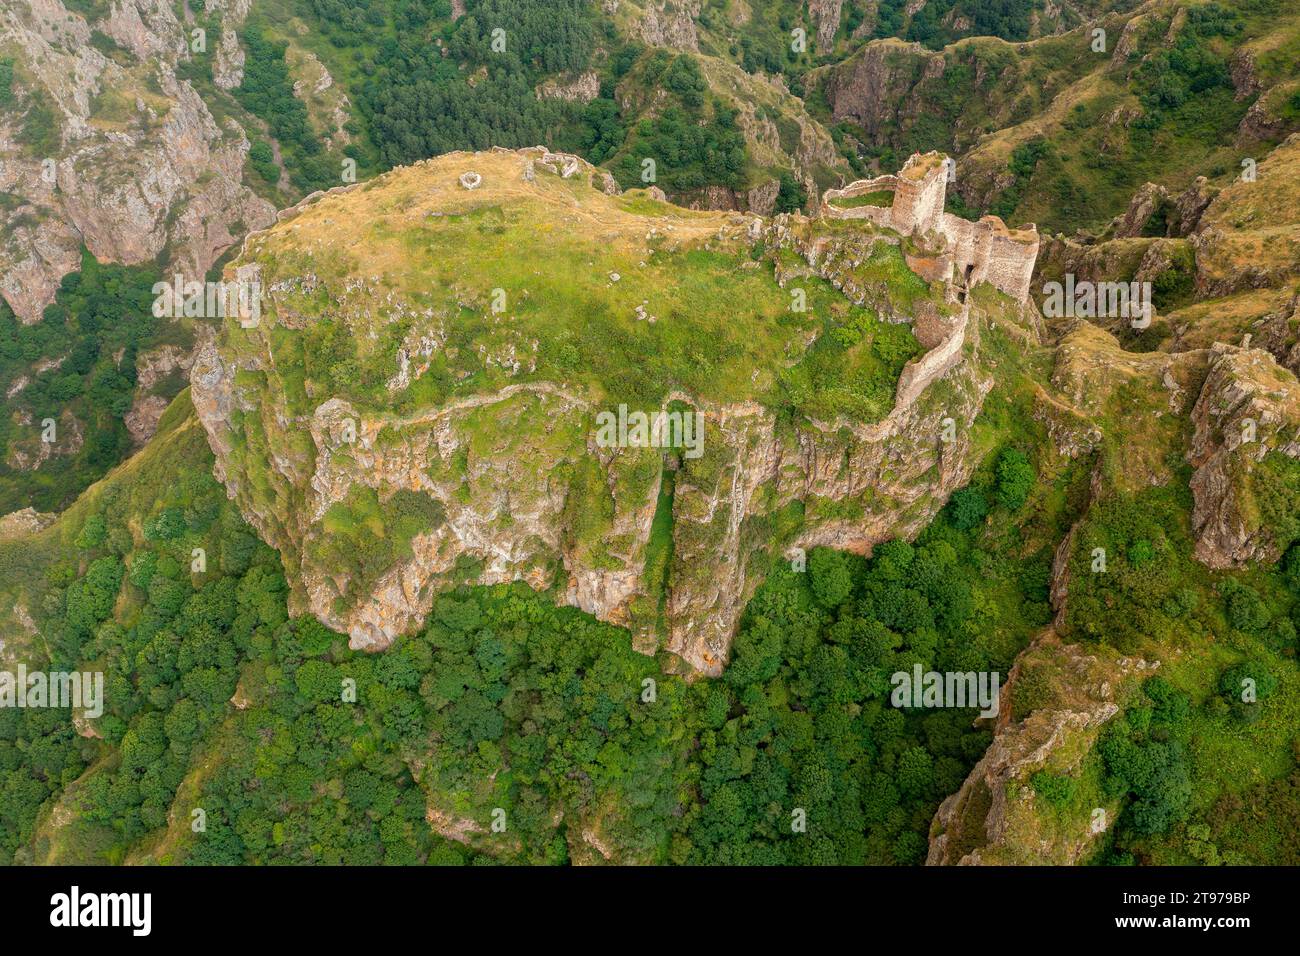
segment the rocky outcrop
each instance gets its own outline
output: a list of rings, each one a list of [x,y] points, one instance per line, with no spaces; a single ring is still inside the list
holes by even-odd
[[[885,140],[886,126],[892,124],[909,126],[926,111],[917,88],[923,81],[942,77],[946,70],[945,54],[926,50],[920,44],[891,40],[871,42],[851,58],[819,75],[820,81],[835,122],[850,121],[862,127],[869,142]]]
[[[701,7],[700,0],[648,0],[645,5],[641,25],[642,41],[651,46],[669,47],[696,52],[700,49],[696,23]]]
[[[991,745],[958,790],[942,802],[931,825],[927,865],[1076,865],[1094,848],[1118,807],[1103,807],[1099,818],[1087,807],[1072,818],[1062,819],[1042,804],[1028,781],[1035,770],[1064,775],[1076,771],[1104,725],[1117,715],[1138,679],[1152,672],[1155,666],[1139,658],[1125,658],[1102,644],[1090,649],[1064,644],[1049,630],[1019,656],[1000,697],[1000,708]]]
[[[809,14],[816,25],[816,50],[820,53],[830,52],[834,46],[834,40],[839,27],[844,0],[809,0],[808,5]]]
[[[718,674],[739,616],[775,554],[786,548],[825,545],[866,553],[879,540],[918,532],[969,475],[973,464],[969,433],[992,381],[980,366],[978,327],[988,316],[950,297],[918,312],[917,336],[930,351],[903,370],[893,410],[877,422],[806,422],[792,428],[758,400],[721,401],[679,391],[665,396],[662,409],[684,405],[701,413],[706,438],[699,455],[600,445],[592,423],[602,401],[592,390],[557,381],[526,380],[406,409],[401,398],[366,406],[319,392],[306,405],[280,345],[315,321],[297,313],[304,296],[330,295],[332,316],[350,323],[364,340],[374,307],[364,278],[330,279],[299,266],[292,275],[263,274],[268,321],[254,330],[231,329],[193,365],[192,400],[217,459],[216,471],[251,523],[282,552],[296,607],[347,633],[354,648],[381,648],[423,620],[437,592],[467,578],[481,585],[521,579],[541,589],[563,581],[556,598],[633,630],[640,648],[665,646],[696,672]],[[581,161],[573,177],[590,183],[577,208],[539,149],[448,157],[394,173],[364,191],[337,191],[305,205],[270,232],[249,238],[236,273],[266,268],[259,251],[308,240],[324,222],[357,221],[362,206],[391,191],[393,205],[429,229],[445,209],[466,204],[528,202],[541,230],[553,229],[538,202],[552,196],[559,210],[600,221],[604,244],[644,243],[658,234],[746,255],[756,238],[773,252],[782,286],[805,274],[825,278],[850,299],[907,322],[889,303],[888,289],[857,278],[857,266],[886,238],[825,230],[802,218],[759,219],[681,211],[628,219],[599,188],[597,173]],[[393,359],[402,387],[409,387],[447,348],[447,328],[390,293],[382,307],[412,323]],[[362,567],[342,532],[359,524],[398,527],[397,496],[421,495],[425,524],[378,566]],[[671,556],[662,583],[645,578],[651,533],[665,470],[674,471]],[[473,348],[514,375],[526,375],[548,343],[516,341],[506,348],[481,342]],[[806,514],[801,524],[776,538],[770,529],[776,515],[797,504]],[[456,176],[470,166],[482,175],[482,187],[470,193],[456,186]],[[594,273],[612,286],[617,274],[596,264]],[[788,344],[791,361],[809,342],[802,338]],[[625,266],[617,288],[637,280]]]
[[[38,533],[53,523],[58,518],[58,514],[37,512],[34,508],[29,507],[0,517],[0,539],[25,536]]]
[[[1267,314],[1259,321],[1256,342],[1257,346],[1270,352],[1279,364],[1300,377],[1300,290],[1283,301],[1279,308]]]
[[[1113,221],[1108,235],[1112,238],[1131,238],[1156,234],[1172,238],[1186,237],[1196,231],[1203,213],[1219,191],[1210,187],[1206,178],[1200,175],[1187,189],[1173,196],[1164,186],[1147,182],[1135,193],[1127,210]]]
[[[245,57],[244,53],[232,24],[225,24],[218,43],[213,68],[213,82],[219,89],[230,90],[237,88],[243,81]]]
[[[17,92],[22,111],[39,102],[52,113],[58,129],[48,154],[16,142],[16,130],[0,128],[0,189],[18,198],[1,212],[0,292],[22,321],[34,322],[54,296],[62,276],[77,267],[82,244],[99,259],[132,264],[156,260],[165,250],[169,265],[191,276],[201,276],[246,228],[258,228],[272,221],[273,207],[241,184],[249,141],[234,121],[219,126],[191,84],[177,77],[177,63],[189,56],[185,30],[170,5],[157,0],[124,0],[94,25],[134,62],[124,67],[91,44],[91,25],[57,0],[19,0],[0,9],[0,44],[17,50],[23,67]]]
[[[600,83],[598,74],[594,71],[588,71],[575,77],[561,78],[549,78],[538,86],[535,92],[539,99],[558,99],[586,103],[600,96]]]
[[[1300,388],[1293,374],[1281,368],[1267,351],[1215,344],[1207,378],[1192,413],[1194,431],[1187,457],[1196,470],[1191,480],[1194,503],[1192,519],[1197,559],[1215,569],[1239,567],[1251,561],[1275,561],[1284,542],[1277,541],[1267,507],[1290,506],[1275,499],[1274,490],[1266,486],[1267,472],[1260,467],[1272,454],[1300,460]]]

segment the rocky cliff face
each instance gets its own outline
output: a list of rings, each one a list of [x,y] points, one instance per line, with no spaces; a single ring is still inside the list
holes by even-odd
[[[1101,818],[1087,812],[1064,824],[1042,803],[1028,783],[1032,773],[1042,770],[1056,774],[1075,774],[1104,725],[1119,713],[1128,694],[1155,666],[1141,659],[1121,657],[1104,645],[1088,649],[1063,643],[1050,631],[1040,637],[1018,658],[1003,694],[992,743],[959,790],[943,801],[932,823],[927,865],[1072,865],[1080,862],[1106,829],[1117,808],[1104,806]]]
[[[1300,459],[1300,389],[1293,374],[1280,367],[1267,351],[1215,344],[1208,375],[1192,413],[1194,431],[1187,458],[1197,468],[1190,482],[1195,502],[1192,518],[1197,558],[1212,568],[1239,567],[1250,561],[1275,561],[1284,542],[1277,541],[1278,509],[1294,510],[1294,497],[1279,496],[1279,470],[1287,470],[1287,462]]]
[[[924,101],[917,88],[923,81],[942,77],[947,67],[944,54],[926,50],[919,44],[895,40],[883,40],[868,44],[844,62],[826,70],[819,77],[835,121],[848,120],[860,126],[870,141],[884,140],[888,125],[909,126],[925,113]]]
[[[178,20],[173,6],[160,0],[124,0],[90,21],[58,0],[17,0],[0,10],[0,47],[17,53],[15,108],[0,114],[0,190],[19,198],[0,212],[0,236],[4,236],[0,292],[22,321],[34,322],[54,296],[61,277],[77,268],[82,245],[102,260],[138,264],[167,253],[168,264],[190,276],[200,276],[246,231],[271,223],[275,209],[241,183],[249,141],[234,120],[218,124],[191,83],[178,77],[178,67],[190,58],[189,25]],[[235,23],[246,13],[246,0],[209,0],[207,7]],[[213,36],[211,50],[225,50],[226,77],[235,69],[224,39]],[[32,141],[41,115],[47,115],[50,128]]]
[[[608,196],[591,166],[539,150],[441,157],[304,205],[274,229],[249,238],[230,275],[259,278],[268,293],[260,326],[245,329],[232,322],[192,368],[192,397],[217,458],[218,474],[247,517],[283,555],[297,607],[348,633],[354,647],[381,648],[425,618],[435,593],[462,580],[485,584],[522,579],[603,619],[629,625],[646,651],[663,645],[698,672],[720,673],[737,619],[767,567],[785,548],[827,545],[864,552],[880,539],[917,532],[968,477],[972,464],[968,431],[992,382],[979,363],[979,328],[989,315],[906,273],[894,235],[789,217],[767,221],[719,213],[692,213],[634,195]],[[888,321],[917,322],[917,339],[941,361],[921,357],[903,371],[894,408],[877,421],[792,422],[769,403],[760,363],[722,359],[713,376],[731,386],[668,387],[648,408],[699,412],[705,438],[697,451],[602,444],[595,417],[616,407],[620,376],[593,381],[585,366],[607,361],[603,350],[558,376],[549,357],[589,345],[568,337],[561,314],[542,309],[543,323],[531,322],[532,301],[554,301],[539,275],[575,273],[558,308],[594,316],[581,334],[615,343],[623,336],[692,336],[697,326],[726,339],[716,311],[724,300],[784,312],[796,287],[835,288],[824,309],[870,306]],[[727,318],[743,340],[768,341],[793,366],[818,335],[805,321],[751,319],[743,310]],[[329,386],[315,354],[337,351],[336,330],[361,344],[346,376]],[[514,226],[544,240],[515,286]],[[701,283],[715,288],[700,314],[684,312],[668,298]],[[456,267],[428,257],[446,241],[469,255]],[[464,243],[496,231],[507,246],[465,250]],[[880,277],[881,256],[898,256],[898,280]],[[377,389],[346,394],[348,378],[374,379]],[[728,299],[717,283],[743,281],[744,299]],[[655,530],[662,508],[671,509],[668,534]],[[656,263],[669,267],[660,286]]]

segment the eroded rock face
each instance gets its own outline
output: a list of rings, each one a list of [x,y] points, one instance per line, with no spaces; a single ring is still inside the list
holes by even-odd
[[[987,316],[953,298],[917,330],[927,352],[905,368],[892,413],[871,424],[843,420],[790,425],[758,401],[718,401],[678,391],[664,397],[662,410],[685,406],[701,414],[706,437],[699,455],[641,447],[608,447],[599,441],[593,420],[606,404],[588,389],[560,381],[525,380],[412,408],[398,398],[364,408],[344,398],[317,393],[304,407],[295,375],[274,352],[281,331],[308,332],[316,320],[295,310],[303,295],[325,295],[340,283],[306,271],[291,277],[262,276],[269,295],[261,328],[227,332],[191,369],[192,399],[217,459],[216,473],[261,535],[280,549],[292,587],[292,605],[349,634],[352,647],[378,649],[422,623],[437,593],[461,581],[483,584],[522,580],[606,621],[630,626],[640,649],[666,647],[696,672],[721,673],[739,615],[776,555],[791,547],[831,546],[865,553],[880,540],[917,533],[971,473],[970,428],[993,381],[979,362],[979,327]],[[783,216],[769,222],[735,215],[677,212],[664,219],[632,220],[623,233],[611,232],[620,200],[602,193],[597,172],[583,163],[572,178],[588,182],[581,202],[614,245],[662,236],[747,250],[756,242],[783,250],[775,282],[782,287],[806,275],[825,278],[850,300],[893,316],[886,288],[857,281],[855,270],[876,239],[816,233],[807,220]],[[411,190],[389,196],[421,229],[435,228],[448,204],[501,203],[501,196],[553,195],[572,211],[574,194],[538,150],[451,156],[389,175]],[[427,319],[399,294],[388,292],[381,308],[409,325],[393,358],[389,388],[408,389],[452,350],[436,307]],[[400,503],[417,499],[423,524],[369,572],[357,565],[338,529],[376,521],[395,528]],[[382,181],[362,191],[340,192],[309,204],[264,236],[306,236],[318,224],[356,219],[351,204],[371,204],[387,193]],[[526,378],[549,345],[515,335],[508,345],[473,345],[489,365]],[[672,476],[670,556],[654,580],[648,576],[656,511],[668,475]],[[355,325],[354,335],[383,337],[383,323],[371,325],[374,298],[348,303],[347,292],[328,312]],[[258,269],[263,237],[253,236],[233,268],[241,276]],[[455,177],[469,165],[482,171],[484,186],[472,193],[459,188]],[[634,261],[620,268],[619,292],[636,280]],[[793,528],[777,529],[792,505],[804,513]],[[593,261],[591,274],[615,287],[609,268]],[[637,311],[649,327],[655,305]],[[410,186],[435,176],[438,188]],[[362,280],[342,283],[359,296]],[[659,323],[684,320],[661,312]],[[408,195],[434,207],[423,212]],[[554,229],[542,215],[536,228]]]
[[[1196,469],[1191,481],[1194,503],[1192,519],[1197,559],[1215,569],[1237,568],[1250,561],[1275,561],[1281,549],[1271,527],[1265,461],[1276,454],[1286,459],[1300,459],[1300,390],[1293,375],[1280,367],[1267,351],[1215,344],[1207,378],[1192,413],[1194,431],[1187,458]]]
[[[874,139],[883,135],[885,126],[890,123],[910,124],[925,112],[924,103],[916,88],[924,80],[942,77],[946,69],[945,54],[926,50],[920,44],[891,40],[884,40],[866,45],[858,54],[829,70],[824,76],[823,87],[835,121],[847,120],[862,126],[868,137]]]
[[[190,276],[201,276],[245,229],[262,227],[272,221],[275,209],[241,183],[249,142],[237,124],[218,125],[192,86],[175,75],[178,64],[189,56],[186,27],[163,0],[124,0],[94,25],[134,60],[124,67],[91,45],[91,26],[57,0],[16,0],[0,9],[0,44],[17,51],[25,74],[35,77],[32,87],[18,86],[21,108],[37,101],[52,110],[59,129],[50,156],[16,142],[17,130],[0,128],[0,189],[19,197],[19,203],[5,207],[0,232],[5,238],[0,269],[0,292],[21,320],[34,323],[53,299],[62,276],[77,268],[82,244],[99,259],[134,264],[153,260],[167,248],[171,265]],[[224,8],[233,23],[243,5],[210,0],[208,9]],[[213,36],[213,45],[225,50],[226,78],[233,78],[233,53]]]
[[[823,53],[831,51],[834,45],[834,39],[839,27],[844,0],[809,0],[808,5],[809,13],[816,24],[816,51]]]
[[[650,46],[669,47],[697,52],[700,44],[695,23],[701,8],[700,0],[677,0],[670,2],[663,0],[650,0],[645,5],[641,27],[642,40]]]
[[[1259,324],[1259,332],[1256,339],[1257,346],[1268,350],[1282,366],[1300,376],[1300,290],[1282,303],[1279,308],[1265,316]]]
[[[208,325],[199,325],[197,329],[197,342],[194,348],[186,350],[174,345],[164,345],[136,356],[136,389],[131,409],[124,415],[124,422],[136,448],[142,447],[156,431],[158,423],[170,402],[170,398],[151,392],[165,379],[175,373],[188,373],[201,345],[213,339],[213,328]]]
[[[1119,807],[1106,807],[1103,825],[1097,826],[1092,815],[1062,824],[1041,803],[1028,781],[1038,769],[1061,775],[1075,771],[1106,723],[1119,714],[1130,690],[1157,666],[1139,658],[1125,658],[1103,645],[1088,649],[1064,644],[1051,632],[1046,632],[1019,656],[1000,698],[1001,707],[990,746],[959,789],[942,802],[931,826],[927,865],[1071,865],[1079,863],[1095,845]]]
[[[550,78],[537,87],[536,94],[539,99],[559,99],[586,103],[597,98],[600,93],[600,84],[599,75],[594,71],[588,71],[572,77],[562,78]]]
[[[1128,209],[1113,221],[1110,232],[1111,237],[1118,239],[1131,238],[1157,233],[1170,238],[1186,237],[1197,229],[1202,215],[1217,193],[1208,183],[1206,177],[1200,176],[1183,192],[1173,195],[1163,186],[1149,182],[1140,187],[1132,198]],[[1152,223],[1153,216],[1161,216],[1163,221]]]
[[[354,648],[381,649],[425,619],[436,591],[453,583],[456,562],[467,556],[483,563],[473,580],[483,585],[521,579],[545,589],[561,566],[569,579],[560,599],[602,619],[643,631],[650,626],[637,604],[651,593],[643,572],[662,475],[657,452],[632,449],[607,452],[594,445],[590,423],[596,408],[588,399],[540,383],[478,396],[404,420],[363,416],[341,399],[324,402],[306,424],[313,448],[299,456],[277,447],[269,464],[279,480],[302,489],[301,512],[248,514],[251,521],[284,551],[299,552],[304,607],[332,626],[349,633]],[[673,552],[666,597],[667,647],[702,673],[720,674],[739,615],[761,579],[769,543],[748,530],[792,501],[869,502],[860,517],[813,519],[789,546],[824,545],[866,553],[879,540],[919,532],[972,469],[965,437],[945,446],[939,439],[943,419],[952,416],[965,436],[991,383],[959,369],[950,379],[954,401],[941,405],[920,400],[872,428],[818,428],[779,434],[775,415],[756,404],[710,405],[685,395],[675,396],[702,408],[710,440],[706,458],[680,462],[673,501]],[[358,596],[331,572],[325,515],[361,481],[388,497],[400,489],[419,489],[440,503],[445,520],[412,541],[412,554]],[[251,416],[257,411],[234,383],[235,369],[210,347],[194,366],[193,397],[232,494],[245,501],[224,449],[229,402]],[[604,485],[627,490],[611,495],[613,516],[600,553],[573,542],[575,510],[595,506],[574,501],[583,492],[559,476],[586,457],[600,462]],[[539,427],[569,438],[549,456],[529,455]],[[493,436],[489,447],[480,447],[485,430]],[[340,612],[338,598],[356,602]]]

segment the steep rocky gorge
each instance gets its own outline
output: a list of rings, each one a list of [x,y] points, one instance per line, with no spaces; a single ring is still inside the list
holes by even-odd
[[[164,255],[167,263],[191,277],[200,276],[245,233],[273,222],[274,207],[242,183],[249,142],[244,130],[232,118],[219,123],[181,69],[190,59],[191,25],[180,21],[172,5],[161,0],[127,0],[113,5],[91,23],[58,0],[17,0],[0,8],[0,50],[17,54],[17,108],[0,113],[0,190],[18,199],[0,209],[0,234],[3,238],[0,292],[21,321],[34,323],[54,297],[62,276],[79,268],[82,246],[101,260],[139,265]],[[228,30],[247,14],[249,0],[208,0],[206,10],[222,12]],[[47,111],[52,129],[36,144],[23,133],[33,111]],[[211,38],[215,53],[230,59],[229,38]],[[234,80],[229,63],[225,81]]]

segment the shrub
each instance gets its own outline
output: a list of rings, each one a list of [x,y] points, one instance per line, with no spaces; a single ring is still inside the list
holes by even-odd
[[[809,557],[808,566],[810,583],[818,602],[828,609],[837,607],[847,598],[852,588],[852,578],[849,570],[847,556],[843,553],[827,548],[818,547],[813,549]]]
[[[950,500],[948,506],[949,517],[955,527],[961,530],[969,530],[982,523],[988,512],[988,502],[984,494],[978,489],[969,486],[955,491]]]
[[[996,466],[996,491],[998,502],[1009,510],[1018,510],[1025,502],[1036,478],[1035,470],[1025,455],[1016,449],[1006,449],[1001,453]]]

